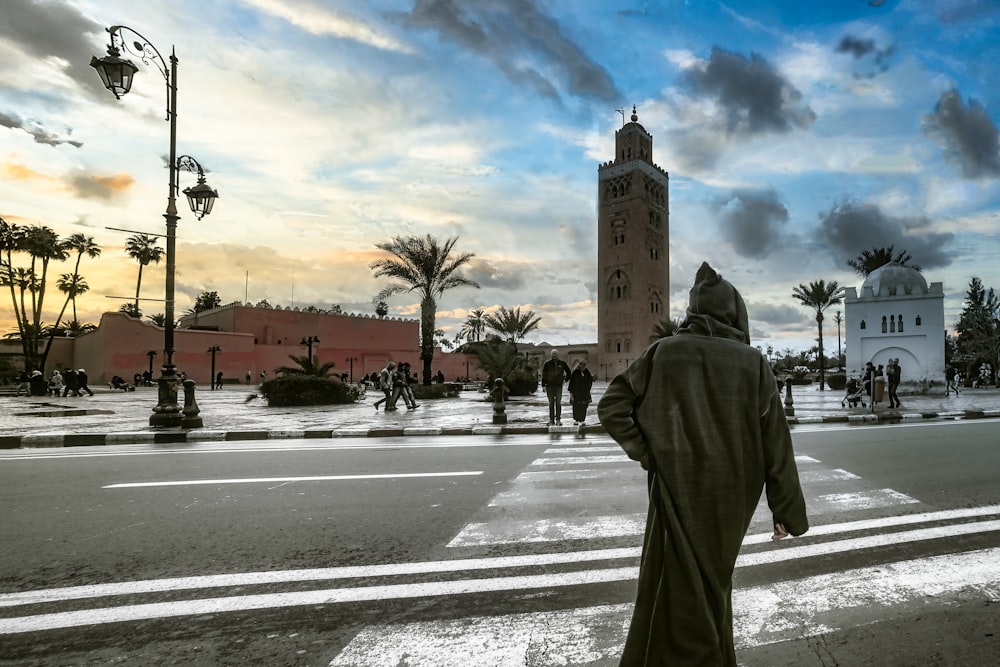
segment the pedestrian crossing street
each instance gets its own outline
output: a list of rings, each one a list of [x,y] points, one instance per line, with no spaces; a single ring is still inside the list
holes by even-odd
[[[812,527],[807,536],[770,543],[771,515],[762,499],[749,529],[739,561],[734,596],[734,632],[738,650],[825,633],[841,627],[849,615],[851,626],[872,623],[933,595],[939,600],[987,599],[1000,602],[1000,549],[992,548],[888,562],[877,560],[834,572],[825,571],[779,580],[740,586],[741,574],[773,563],[796,564],[833,554],[850,554],[1000,530],[1000,506],[938,511],[899,491],[872,484],[850,471],[834,468],[811,456],[796,456]],[[591,569],[567,571],[552,558],[552,574],[523,581],[526,588],[558,590],[577,585],[614,584],[633,594],[647,505],[645,472],[608,438],[555,441],[490,501],[446,546],[458,557],[499,550],[536,552],[578,561]],[[617,665],[631,613],[631,603],[603,604],[598,592],[589,606],[533,611],[529,594],[521,612],[367,626],[330,662],[330,667],[405,664],[409,666]],[[517,570],[499,566],[493,579],[483,579],[476,592],[517,590]]]

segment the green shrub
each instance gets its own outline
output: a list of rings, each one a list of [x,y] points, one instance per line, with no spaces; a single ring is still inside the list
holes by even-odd
[[[449,383],[425,385],[417,383],[418,384],[411,384],[410,388],[413,392],[415,398],[421,400],[447,398],[457,397],[462,386],[461,383]]]
[[[358,401],[359,389],[354,385],[348,385],[334,378],[292,374],[279,377],[266,381],[259,386],[258,390],[270,406],[292,406],[348,404]]]
[[[534,367],[525,366],[511,371],[503,378],[510,396],[521,396],[534,394],[538,387],[538,379],[536,371]]]
[[[827,375],[825,379],[830,389],[837,390],[844,390],[846,387],[847,379],[847,375],[843,373],[832,373],[834,374]]]

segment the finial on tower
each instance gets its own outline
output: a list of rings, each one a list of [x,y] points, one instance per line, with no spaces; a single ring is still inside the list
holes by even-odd
[[[636,107],[634,104],[633,107],[631,118],[632,123],[633,122],[637,122],[638,118],[637,114]]]

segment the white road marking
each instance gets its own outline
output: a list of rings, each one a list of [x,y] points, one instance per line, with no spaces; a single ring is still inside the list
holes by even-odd
[[[871,623],[932,596],[940,602],[974,599],[1000,601],[1000,548],[844,571],[733,591],[734,635],[737,650],[829,632],[845,625],[839,619],[847,618],[853,626]],[[577,609],[365,627],[329,665],[335,667],[407,665],[411,667],[511,667],[539,663],[538,657],[544,657],[545,664],[578,664],[613,660],[620,656],[633,604],[620,604]]]
[[[800,482],[806,484],[827,482],[834,481],[840,481],[857,480],[861,479],[859,476],[841,469],[837,469],[829,470],[824,469],[820,470],[804,470],[799,473]]]
[[[255,483],[277,483],[324,481],[342,481],[388,479],[469,476],[483,475],[483,471],[460,471],[456,472],[402,473],[320,476],[290,477],[216,479],[123,483],[104,486],[103,489],[139,488],[175,486],[202,485],[242,484]]]
[[[620,455],[573,457],[545,458],[538,458],[529,465],[534,466],[559,465],[585,465],[603,463],[624,463],[630,461],[623,451]]]
[[[501,519],[487,522],[473,522],[465,525],[458,535],[448,543],[447,547],[481,546],[498,544],[552,542],[580,539],[593,539],[641,535],[645,529],[646,513],[641,513],[564,519],[510,520]]]
[[[907,495],[888,488],[851,493],[825,494],[816,496],[813,502],[819,505],[825,505],[829,507],[829,511],[844,511],[874,509],[899,504],[911,504],[921,502]]]

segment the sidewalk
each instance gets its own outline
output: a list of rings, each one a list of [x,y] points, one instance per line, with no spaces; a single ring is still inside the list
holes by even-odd
[[[306,438],[411,436],[428,435],[487,435],[557,433],[604,433],[592,404],[585,427],[573,426],[568,394],[564,394],[563,421],[569,426],[547,426],[547,403],[543,393],[512,399],[507,405],[508,424],[501,426],[492,424],[492,406],[481,392],[464,391],[456,398],[423,401],[417,409],[387,413],[372,409],[379,392],[370,392],[364,401],[352,405],[270,408],[262,398],[246,400],[256,394],[256,386],[228,385],[217,391],[199,388],[196,398],[205,427],[189,430],[149,426],[148,419],[157,401],[157,388],[149,387],[126,393],[96,387],[94,396],[57,398],[0,396],[0,449],[118,444]],[[1000,416],[1000,391],[994,388],[968,389],[948,398],[939,392],[926,395],[901,395],[902,409],[841,408],[844,391],[819,391],[817,384],[792,387],[794,416],[789,416],[789,424],[864,422],[874,423],[943,418],[962,419]],[[593,393],[595,404],[607,387],[607,382],[595,382]]]

